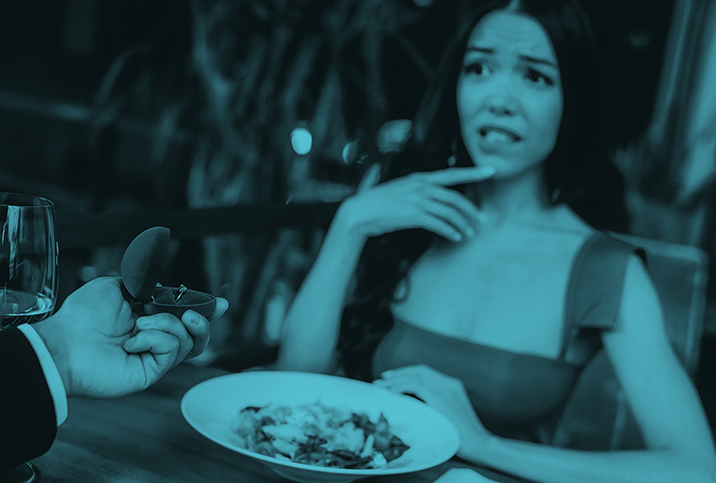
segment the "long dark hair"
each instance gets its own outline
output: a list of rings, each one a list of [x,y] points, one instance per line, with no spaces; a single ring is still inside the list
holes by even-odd
[[[447,167],[446,159],[456,150],[458,167],[474,165],[461,139],[455,94],[467,40],[478,22],[493,10],[507,10],[524,14],[538,21],[547,33],[555,51],[560,70],[564,106],[555,148],[542,164],[546,199],[554,204],[566,203],[580,216],[597,229],[624,231],[628,226],[628,217],[624,202],[624,182],[620,173],[609,160],[607,148],[601,141],[605,137],[600,129],[601,111],[599,75],[591,30],[586,16],[575,0],[497,0],[465,3],[458,17],[457,27],[438,71],[414,119],[410,138],[401,152],[383,164],[381,181],[386,181],[418,171],[431,171]],[[339,348],[339,360],[347,376],[367,380],[372,377],[372,355],[382,338],[393,326],[391,307],[396,289],[414,263],[439,236],[424,230],[417,229],[400,231],[369,239],[359,261],[354,292],[343,313]]]

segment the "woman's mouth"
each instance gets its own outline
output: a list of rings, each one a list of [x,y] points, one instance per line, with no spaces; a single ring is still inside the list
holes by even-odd
[[[491,126],[487,126],[479,129],[479,132],[481,139],[490,144],[512,144],[520,141],[521,137],[515,133],[507,129]]]

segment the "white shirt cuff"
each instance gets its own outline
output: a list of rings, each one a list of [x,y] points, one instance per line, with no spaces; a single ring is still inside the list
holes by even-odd
[[[55,362],[46,346],[33,327],[29,324],[22,324],[17,327],[25,336],[30,343],[38,358],[51,394],[54,405],[57,424],[58,427],[66,420],[68,413],[68,408],[67,397],[63,383]]]

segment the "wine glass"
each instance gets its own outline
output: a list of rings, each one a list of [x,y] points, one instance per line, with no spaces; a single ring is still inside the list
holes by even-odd
[[[0,193],[0,330],[26,323],[37,322],[50,316],[55,306],[58,282],[57,277],[58,249],[55,236],[54,221],[54,204],[49,200],[36,196],[12,193]],[[27,462],[0,475],[0,483],[29,483],[35,479],[35,471],[32,465]]]

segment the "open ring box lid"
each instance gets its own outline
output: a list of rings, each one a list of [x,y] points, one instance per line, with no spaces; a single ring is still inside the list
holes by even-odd
[[[210,294],[180,287],[167,287],[157,286],[168,249],[171,231],[165,227],[152,227],[139,234],[130,244],[123,255],[120,270],[124,295],[131,305],[134,312],[150,315],[162,312],[168,312],[180,318],[185,311],[191,309],[206,317],[212,316],[216,306],[216,298]]]

